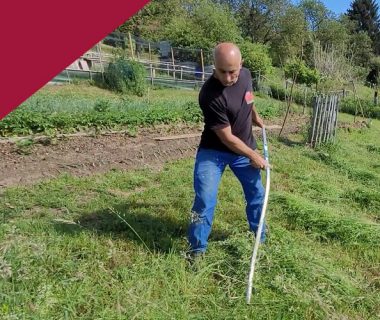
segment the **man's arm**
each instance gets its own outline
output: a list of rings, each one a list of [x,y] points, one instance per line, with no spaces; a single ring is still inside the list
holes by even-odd
[[[260,154],[253,150],[249,147],[239,138],[232,134],[231,127],[227,125],[227,127],[220,129],[216,129],[214,130],[217,135],[222,142],[232,151],[238,154],[248,157],[251,161],[251,165],[256,168],[261,169],[265,169],[268,165],[266,161]]]

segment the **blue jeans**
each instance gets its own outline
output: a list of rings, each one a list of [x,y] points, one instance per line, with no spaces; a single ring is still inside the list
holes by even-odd
[[[256,233],[258,228],[265,191],[261,181],[260,170],[252,167],[248,158],[243,156],[237,155],[232,153],[200,148],[197,153],[195,162],[194,175],[194,185],[195,197],[191,214],[191,221],[188,232],[188,237],[191,247],[191,252],[205,252],[207,248],[209,234],[210,234],[217,199],[218,187],[223,173],[227,165],[229,166],[242,185],[246,202],[246,214],[250,230]],[[260,239],[263,243],[265,239],[265,224]]]

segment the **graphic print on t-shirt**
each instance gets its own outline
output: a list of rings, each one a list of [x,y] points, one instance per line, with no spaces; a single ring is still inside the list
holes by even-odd
[[[247,104],[250,104],[254,102],[254,96],[252,92],[248,91],[247,91],[245,95],[245,99]]]

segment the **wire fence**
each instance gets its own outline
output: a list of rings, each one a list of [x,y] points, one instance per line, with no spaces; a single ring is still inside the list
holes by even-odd
[[[190,89],[199,88],[212,73],[213,68],[212,61],[212,51],[206,51],[201,49],[183,48],[172,47],[169,41],[152,42],[130,34],[124,34],[117,31],[113,32],[80,57],[53,79],[51,83],[65,82],[69,82],[79,78],[92,80],[96,77],[104,77],[104,73],[110,61],[112,61],[121,50],[126,58],[140,62],[144,66],[147,71],[147,75],[146,79],[153,85],[176,87],[186,88]]]

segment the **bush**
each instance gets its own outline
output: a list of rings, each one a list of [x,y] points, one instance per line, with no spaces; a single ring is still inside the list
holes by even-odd
[[[270,72],[272,67],[272,61],[269,55],[267,46],[257,43],[255,44],[248,41],[244,41],[240,46],[241,51],[243,60],[244,60],[243,65],[251,71],[251,73],[259,73],[262,75],[266,74]]]
[[[129,92],[139,96],[143,96],[147,89],[146,74],[145,68],[141,64],[134,61],[126,60],[122,58],[117,58],[114,62],[110,62],[105,73],[105,80],[107,85],[110,89],[118,92],[125,93]]]
[[[313,84],[317,84],[320,80],[320,75],[319,73],[316,69],[312,69],[307,66],[306,65],[304,61],[294,61],[287,63],[285,66],[285,76],[292,79],[295,77],[296,82],[302,84],[307,84],[305,85],[310,86]]]
[[[284,101],[286,100],[286,94],[289,94],[289,89],[287,93],[285,89],[285,88],[272,84],[269,85],[272,97],[279,100]],[[296,103],[302,105],[305,103],[305,95],[303,91],[295,90],[294,90],[292,94],[292,101]],[[306,95],[306,103],[307,107],[312,105],[312,101],[314,94],[311,90],[309,90]]]
[[[350,114],[355,115],[356,112],[360,116],[361,114],[361,109],[359,105],[359,101],[356,99],[348,97],[341,100],[340,105],[340,111]],[[364,115],[365,117],[374,118],[380,119],[380,106],[376,106],[374,103],[371,99],[360,99],[360,103],[363,109]]]

